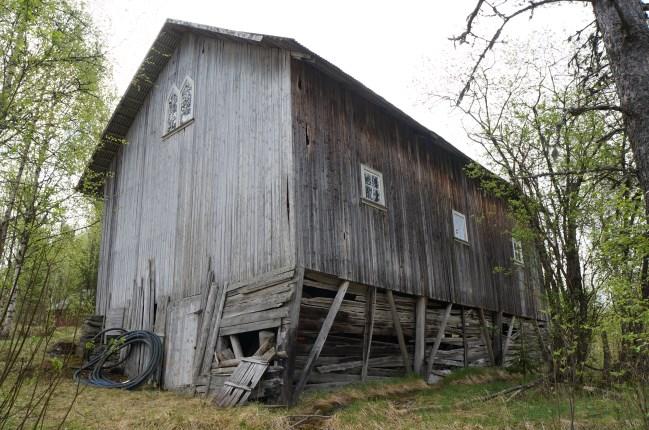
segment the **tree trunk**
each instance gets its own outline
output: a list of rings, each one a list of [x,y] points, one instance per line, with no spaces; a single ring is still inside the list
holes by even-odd
[[[632,146],[640,184],[645,193],[649,192],[649,28],[640,0],[593,0],[593,7],[598,26],[602,34],[607,54],[614,76],[621,109],[623,109],[627,135]],[[649,199],[645,197],[645,204],[649,205]]]

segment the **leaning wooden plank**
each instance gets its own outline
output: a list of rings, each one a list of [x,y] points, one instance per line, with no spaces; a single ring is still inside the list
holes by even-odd
[[[322,327],[311,350],[308,358],[294,392],[294,398],[297,399],[304,388],[313,367],[320,354],[339,309],[344,299],[346,293],[349,286],[349,282],[345,281],[340,286],[332,303],[328,313],[322,325]]]
[[[216,404],[222,407],[230,407],[239,404],[244,404],[247,400],[252,390],[256,387],[270,364],[266,361],[254,358],[243,358],[231,376],[225,381],[223,386],[215,398]]]
[[[218,338],[220,335],[220,324],[226,299],[227,284],[218,286],[218,292],[215,305],[215,311],[212,317],[212,322],[210,326],[209,335],[206,344],[200,374],[205,375],[209,373],[213,359],[213,355],[216,347]]]
[[[479,308],[478,310],[481,327],[481,332],[482,338],[486,348],[491,365],[495,367],[495,359],[490,335],[489,335],[486,321],[483,309]]]
[[[386,290],[386,296],[388,300],[391,311],[392,316],[393,324],[397,337],[401,353],[406,370],[408,373],[412,373],[412,369],[407,348],[404,337],[401,325],[399,314],[397,310],[393,294],[391,290]]]
[[[443,337],[445,332],[446,327],[451,311],[452,307],[452,303],[449,303],[446,307],[443,317],[440,323],[436,339],[430,352],[428,359],[427,367],[426,378],[431,374],[433,367],[434,361],[436,356]]]
[[[218,289],[214,283],[209,283],[206,289],[205,295],[207,297],[202,304],[202,313],[198,330],[199,336],[195,351],[193,367],[193,378],[196,379],[200,376],[202,371],[204,358],[206,351],[206,346],[211,328],[212,324],[212,320]]]
[[[418,374],[422,374],[425,355],[425,339],[426,319],[427,297],[423,296],[419,296],[417,299],[415,313],[416,311],[415,342],[414,372]]]
[[[504,344],[502,353],[503,361],[503,366],[508,352],[511,343],[514,325],[515,325],[516,317],[512,315],[509,325],[508,330]]]
[[[376,297],[376,287],[367,286],[367,298],[365,312],[365,323],[363,341],[363,363],[361,371],[361,381],[365,382],[368,375],[368,364],[370,356],[375,317]]]

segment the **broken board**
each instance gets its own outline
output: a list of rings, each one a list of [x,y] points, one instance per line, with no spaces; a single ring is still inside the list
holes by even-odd
[[[245,404],[252,390],[256,387],[269,366],[269,362],[261,359],[251,357],[249,358],[242,358],[240,363],[221,389],[215,397],[214,402],[221,407],[230,407]]]

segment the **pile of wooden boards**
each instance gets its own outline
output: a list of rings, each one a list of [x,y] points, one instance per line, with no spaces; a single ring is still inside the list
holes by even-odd
[[[272,357],[267,358],[268,364],[263,373],[263,379],[257,380],[247,395],[243,396],[244,400],[268,397],[278,397],[281,389],[284,366],[283,362],[287,356],[287,337],[290,324],[290,308],[299,278],[293,268],[285,268],[270,272],[260,277],[220,287],[212,286],[206,294],[204,311],[199,327],[199,335],[194,363],[195,379],[195,388],[197,392],[212,395],[220,392],[227,382],[240,385],[251,384],[254,379],[246,380],[250,374],[242,371],[237,372],[238,366],[250,367],[249,372],[255,368],[246,358],[257,356],[265,338],[272,336],[276,343]],[[237,382],[232,382],[229,378],[245,378]]]

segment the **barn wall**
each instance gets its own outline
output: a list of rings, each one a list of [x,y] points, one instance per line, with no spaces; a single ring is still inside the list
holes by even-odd
[[[105,186],[105,210],[97,307],[98,313],[106,314],[117,308],[128,308],[134,297],[134,285],[155,281],[155,303],[168,298],[171,312],[182,313],[180,306],[181,299],[197,295],[206,284],[209,263],[217,284],[250,278],[273,269],[294,264],[294,232],[290,225],[292,179],[289,58],[287,52],[187,34],[180,43],[139,112],[128,133],[127,144],[120,148]],[[187,74],[195,81],[194,122],[171,136],[162,139],[166,95],[173,83],[179,88]]]
[[[392,289],[400,292],[520,315],[535,316],[536,305],[529,273],[512,265],[511,228],[505,205],[482,191],[463,171],[465,160],[439,149],[430,136],[424,136],[306,63],[294,60],[292,64],[293,144],[296,174],[296,218],[298,263],[309,269],[330,274],[358,283]],[[377,209],[361,202],[361,162],[383,173],[387,210]],[[466,214],[469,245],[453,240],[452,209]]]

